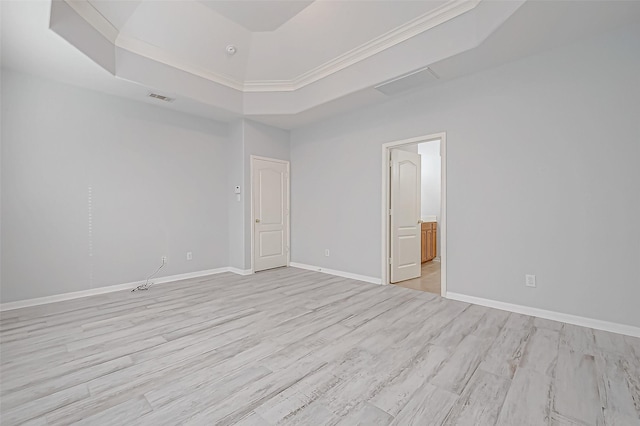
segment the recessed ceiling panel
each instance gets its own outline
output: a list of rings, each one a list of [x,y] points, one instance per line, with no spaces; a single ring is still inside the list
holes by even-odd
[[[350,51],[367,51],[375,41],[388,36],[399,28],[410,27],[416,20],[444,6],[457,4],[452,1],[437,0],[431,1],[319,1],[314,2],[275,31],[261,34],[252,38],[252,47],[250,65],[246,75],[246,80],[276,80],[293,79],[330,62],[341,62]]]
[[[436,75],[428,68],[425,68],[406,75],[405,75],[384,83],[375,87],[375,89],[389,96],[405,92],[418,87],[423,87],[428,84],[437,81]]]
[[[202,3],[229,19],[249,30],[253,32],[260,32],[273,31],[295,16],[313,2],[313,0],[281,1],[273,1],[269,0],[257,1],[232,1],[202,0]]]
[[[120,30],[135,11],[142,1],[143,0],[122,0],[118,1],[108,0],[88,0],[89,3],[117,29]]]

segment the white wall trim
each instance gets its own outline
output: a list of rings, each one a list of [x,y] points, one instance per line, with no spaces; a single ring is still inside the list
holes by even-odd
[[[0,311],[5,311],[57,302],[81,298],[96,295],[126,290],[131,290],[145,281],[137,281],[133,282],[101,287],[85,290],[54,295],[30,299],[8,302],[0,304]],[[230,272],[242,275],[248,275],[238,268],[225,267],[199,271],[156,278],[152,280],[154,285],[170,283],[183,280],[207,276],[226,272]]]
[[[351,279],[362,281],[375,284],[381,284],[381,280],[378,278],[367,276],[336,270],[305,264],[294,262],[290,262],[290,266],[298,268],[312,271],[319,272]]]
[[[228,272],[231,272],[238,275],[244,275],[242,276],[250,275],[254,273],[252,269],[241,269],[233,267],[232,267],[231,267],[225,269],[228,269]]]
[[[243,82],[230,77],[207,70],[203,68],[178,59],[175,55],[163,49],[141,40],[135,38],[122,35],[117,28],[100,13],[92,4],[85,0],[64,0],[75,12],[91,26],[99,32],[102,36],[116,47],[174,68],[239,91],[243,91],[244,87]]]
[[[245,81],[244,86],[244,92],[269,92],[294,91],[313,83],[360,62],[372,56],[407,40],[465,13],[475,8],[481,2],[478,0],[450,0],[442,5],[373,39],[314,68],[290,80],[265,80]]]
[[[640,337],[640,327],[611,322],[552,311],[520,305],[503,302],[456,293],[448,292],[446,297],[450,299],[517,313],[557,321],[590,328],[636,337]]]
[[[373,39],[289,80],[259,80],[241,81],[226,75],[219,74],[179,59],[176,55],[141,40],[124,36],[87,0],[64,0],[74,11],[115,46],[155,61],[178,69],[242,92],[291,92],[302,88],[367,59],[374,55],[401,43],[467,12],[478,6],[481,0],[449,0],[440,6]]]
[[[174,55],[163,49],[152,45],[143,41],[129,37],[119,35],[115,42],[115,46],[127,51],[193,75],[218,84],[240,91],[244,90],[243,82],[235,79],[231,77],[216,73],[193,64],[177,59]]]
[[[145,281],[136,281],[127,283],[101,287],[85,290],[35,298],[3,303],[0,304],[0,312],[70,300],[91,296],[126,290],[131,290]],[[152,280],[154,285],[165,284],[171,283],[188,279],[201,277],[228,272],[244,276],[254,274],[253,270],[249,269],[241,269],[233,267],[222,267],[218,268],[156,278]],[[292,262],[291,261],[289,266],[343,277],[376,284],[381,284],[380,279],[356,274]]]

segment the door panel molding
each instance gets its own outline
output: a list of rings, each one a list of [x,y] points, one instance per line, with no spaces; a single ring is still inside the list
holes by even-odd
[[[402,150],[395,149],[391,151],[390,183],[390,207],[392,214],[390,218],[391,228],[391,262],[390,282],[395,283],[419,277],[421,273],[421,244],[420,240],[421,232],[420,214],[421,180],[421,158],[419,154]]]
[[[256,168],[259,167],[260,162],[267,162],[276,164],[280,166],[285,166],[284,181],[282,186],[284,191],[283,198],[283,220],[268,220],[262,224],[262,220],[260,225],[265,226],[283,225],[282,233],[280,230],[265,230],[270,234],[281,233],[282,243],[282,249],[285,253],[276,253],[271,249],[267,250],[270,254],[264,257],[280,257],[284,254],[286,263],[278,266],[289,266],[290,262],[290,163],[289,161],[265,157],[250,155],[250,202],[251,256],[251,271],[254,272],[268,268],[262,268],[256,264],[256,255],[265,248],[261,243],[266,239],[261,238],[262,241],[256,241],[256,219],[261,219],[256,217],[256,191],[255,184]]]

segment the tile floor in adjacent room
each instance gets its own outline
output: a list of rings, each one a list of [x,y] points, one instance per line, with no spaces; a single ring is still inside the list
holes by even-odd
[[[421,276],[417,278],[400,282],[395,284],[396,285],[401,287],[433,293],[439,295],[441,294],[441,262],[433,260],[432,261],[421,263]]]

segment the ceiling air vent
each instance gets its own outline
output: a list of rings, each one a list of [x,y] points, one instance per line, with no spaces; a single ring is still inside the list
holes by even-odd
[[[155,93],[149,93],[148,96],[152,98],[160,100],[166,102],[172,102],[176,99],[175,98],[171,98],[166,96]]]
[[[386,95],[390,96],[404,92],[408,90],[433,83],[439,79],[439,76],[432,70],[428,67],[426,67],[383,83],[375,87],[375,89]]]

